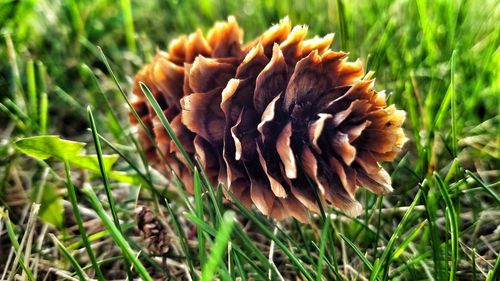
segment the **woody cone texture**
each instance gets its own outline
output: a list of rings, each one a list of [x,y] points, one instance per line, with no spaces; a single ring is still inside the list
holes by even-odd
[[[177,136],[190,157],[198,157],[209,178],[214,184],[222,183],[247,207],[254,205],[264,214],[279,219],[292,216],[301,221],[307,221],[307,210],[318,212],[317,197],[324,203],[330,203],[352,217],[358,215],[363,208],[355,198],[357,187],[363,187],[378,195],[392,191],[390,176],[380,165],[379,161],[391,161],[399,154],[406,139],[401,127],[406,113],[386,104],[384,92],[375,92],[372,73],[365,74],[361,62],[347,62],[347,53],[331,51],[329,47],[333,39],[333,34],[306,40],[307,26],[292,26],[287,17],[250,43],[242,44],[243,32],[232,16],[226,22],[217,22],[205,38],[200,30],[188,36],[182,36],[172,42],[167,52],[159,51],[151,63],[145,66],[135,77],[133,106],[152,135],[151,139],[132,116],[131,121],[135,124],[150,163],[169,176],[171,168],[183,181],[188,191],[192,192],[192,174],[186,166],[186,161],[170,138],[140,89],[139,82],[145,83],[159,103]]]

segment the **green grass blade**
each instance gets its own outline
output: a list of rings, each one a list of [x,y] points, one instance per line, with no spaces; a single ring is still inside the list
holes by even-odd
[[[53,242],[59,249],[66,259],[70,262],[74,269],[76,274],[80,279],[81,280],[87,280],[89,279],[84,272],[81,266],[71,254],[65,246],[58,240],[54,234],[50,233],[49,232],[49,236]]]
[[[89,106],[87,109],[89,121],[94,141],[97,156],[101,174],[104,186],[114,222],[117,228],[121,231],[120,223],[118,217],[115,205],[114,199],[112,196],[111,189],[109,185],[108,173],[107,172],[104,165],[102,149],[100,143],[100,139],[99,139],[94,117],[93,116],[92,111]]]
[[[37,67],[37,85],[40,93],[47,93],[46,82],[46,70],[45,66],[41,61],[37,61],[36,65]]]
[[[246,264],[250,265],[256,272],[260,276],[264,279],[268,279],[267,278],[266,274],[254,263],[252,258],[248,257],[245,251],[241,249],[238,245],[234,244],[232,246],[233,253],[232,257],[236,260],[236,264],[238,268],[239,257],[243,257],[246,261]],[[216,230],[211,226],[191,213],[185,212],[183,215],[189,220],[196,224],[200,228],[206,233],[212,236],[216,237]],[[242,237],[241,229],[236,225],[235,232],[238,237],[243,240],[243,245],[247,246],[251,245],[255,247],[248,237],[244,236],[246,238],[241,238]],[[257,256],[261,258],[259,261],[267,263],[267,259],[262,254],[258,248],[252,248],[254,249],[249,249],[248,253],[261,254]],[[240,272],[242,272],[245,270],[241,267]],[[240,276],[245,280],[244,276]],[[237,231],[240,230],[240,232]]]
[[[169,165],[164,154],[158,147],[156,142],[151,133],[146,126],[131,103],[127,96],[127,95],[121,86],[108,61],[104,53],[100,47],[98,47],[99,52],[102,60],[113,79],[122,97],[125,101],[130,111],[140,126],[144,131],[148,139],[155,147],[157,152],[162,160],[167,166]],[[147,161],[142,157],[144,162]]]
[[[455,80],[455,65],[456,55],[457,51],[455,49],[452,54],[451,61],[450,87],[451,95],[451,129],[452,145],[452,149],[453,157],[457,158],[457,141],[458,143],[457,134],[457,122],[456,109],[457,105],[456,103]]]
[[[105,167],[103,157],[102,149],[100,143],[100,139],[99,139],[94,117],[93,116],[90,106],[87,109],[89,121],[95,146],[97,156],[100,170],[104,186],[112,216],[116,227],[120,232],[122,232],[114,200],[109,183],[108,174]],[[130,271],[130,267],[127,259],[124,259],[125,267],[129,280],[132,280],[132,275]]]
[[[451,261],[452,265],[450,270],[449,281],[455,280],[459,261],[459,241],[460,237],[459,235],[458,216],[455,210],[455,207],[451,198],[449,194],[447,186],[438,174],[434,172],[434,175],[439,191],[445,202],[446,208],[446,219],[448,222],[449,228],[451,235]]]
[[[47,93],[43,92],[42,92],[40,96],[40,107],[39,126],[39,132],[41,135],[46,134],[47,130],[48,116],[48,97]]]
[[[223,257],[223,254],[227,246],[235,221],[235,214],[231,211],[227,211],[223,216],[223,221],[216,235],[216,239],[210,255],[206,264],[203,268],[202,272],[201,281],[209,281],[214,280],[214,276],[217,268]]]
[[[370,261],[366,258],[358,247],[349,239],[345,236],[342,234],[340,233],[338,234],[347,244],[355,253],[360,259],[370,272],[371,271],[373,270],[373,266]]]
[[[414,198],[413,202],[405,213],[401,221],[396,228],[394,232],[386,246],[385,249],[380,258],[373,266],[373,270],[370,276],[370,281],[376,280],[382,270],[383,265],[384,267],[390,262],[389,258],[396,241],[397,241],[402,233],[404,225],[406,224],[410,217],[415,207],[419,201],[421,195],[423,191],[419,190]]]
[[[497,255],[496,262],[495,260],[494,268],[489,272],[487,277],[486,280],[489,281],[500,280],[500,255]],[[473,254],[475,254],[474,252]]]
[[[322,275],[323,270],[325,254],[327,241],[328,241],[328,237],[327,237],[330,230],[330,219],[327,219],[323,227],[321,234],[320,249],[316,267],[316,279],[317,281],[321,281],[323,277],[323,273]]]
[[[80,67],[81,71],[89,77],[95,87],[100,95],[102,97],[107,108],[107,112],[109,112],[112,117],[108,121],[112,127],[118,128],[121,135],[119,136],[124,135],[129,136],[125,132],[124,128],[120,125],[119,119],[113,107],[110,102],[108,97],[103,91],[96,76],[90,68],[90,67],[85,64],[81,64]],[[98,106],[102,101],[98,99],[98,95],[95,95],[93,102],[95,106]]]
[[[6,107],[7,106],[8,106],[12,113],[19,117],[20,119],[24,121],[31,126],[33,126],[32,122],[28,114],[17,104],[12,100],[7,98],[4,102]]]
[[[17,127],[23,131],[25,131],[27,127],[26,123],[7,107],[4,104],[0,103],[0,110],[4,112],[7,115],[10,120],[14,121]]]
[[[125,32],[127,44],[129,51],[133,53],[136,53],[136,45],[134,28],[132,12],[132,7],[131,0],[120,0],[125,29]]]
[[[175,230],[180,242],[180,244],[185,255],[188,266],[190,271],[191,277],[194,280],[198,280],[198,277],[194,270],[193,259],[190,254],[190,251],[188,245],[186,236],[182,227],[176,215],[167,199],[168,198],[164,198],[168,212],[171,218],[173,219]]]
[[[239,277],[241,278],[241,281],[247,281],[246,274],[246,272],[237,252],[232,249],[232,257],[237,268],[239,273]],[[236,279],[236,275],[235,277],[232,279]]]
[[[4,32],[2,35],[4,36],[9,63],[11,70],[12,79],[11,83],[13,86],[12,98],[17,105],[18,103],[20,107],[24,108],[26,104],[26,100],[25,99],[21,82],[21,77],[19,69],[17,63],[16,52],[11,36],[9,32]]]
[[[153,108],[155,112],[155,114],[159,117],[160,121],[166,130],[169,136],[174,142],[176,146],[179,150],[187,162],[190,169],[193,170],[195,166],[194,165],[187,153],[184,149],[181,143],[175,134],[168,121],[163,111],[156,100],[151,92],[144,83],[140,82],[140,86],[148,101]]]
[[[153,280],[144,266],[138,259],[136,254],[131,247],[122,233],[115,224],[113,220],[108,216],[103,207],[99,199],[94,192],[91,187],[84,187],[82,191],[83,191],[90,203],[94,210],[97,214],[109,232],[115,242],[121,250],[126,260],[130,262],[134,267],[138,273],[142,280],[151,281]]]
[[[428,194],[423,196],[426,209],[426,213],[429,224],[430,245],[432,246],[432,250],[434,270],[434,274],[438,280],[446,280],[446,273],[444,269],[444,259],[441,252],[441,243],[439,235],[439,229],[437,223],[437,210],[438,202],[437,197],[433,189],[428,189]],[[421,188],[426,188],[428,184],[427,179],[421,184]]]
[[[64,161],[64,165],[66,177],[66,186],[68,190],[68,196],[70,200],[72,207],[73,214],[76,220],[79,229],[79,233],[81,237],[83,244],[85,248],[96,273],[98,280],[105,280],[104,276],[99,266],[89,241],[86,230],[83,224],[83,221],[80,214],[75,188],[72,182],[70,173],[70,169],[68,161]]]
[[[222,219],[222,212],[223,206],[220,206],[220,200],[217,200],[216,196],[214,193],[214,189],[211,185],[209,180],[208,177],[203,169],[201,169],[200,172],[203,179],[203,181],[207,189],[208,193],[209,196],[212,202],[212,205],[214,208],[217,216],[216,227],[218,224]],[[200,160],[196,157],[195,159],[198,166],[199,167],[203,167],[199,161]]]
[[[49,107],[47,90],[46,85],[46,70],[45,66],[41,61],[37,61],[37,84],[39,91],[40,95],[39,110],[39,118],[38,116],[39,124],[39,134],[46,134],[47,130],[48,118],[48,107]]]
[[[126,162],[127,162],[134,171],[142,178],[144,183],[148,186],[145,186],[151,189],[154,189],[153,184],[151,181],[150,175],[146,176],[145,174],[141,172],[139,168],[114,145],[109,141],[99,134],[99,138],[116,153]]]
[[[24,262],[25,258],[24,259],[24,255],[21,251],[20,246],[15,234],[13,225],[8,214],[8,212],[5,213],[7,233],[18,260],[19,260],[19,263],[28,277],[28,280],[33,281],[35,280],[34,276],[31,270]],[[13,274],[11,271],[11,276],[13,276]]]
[[[200,228],[204,232],[212,236],[216,236],[216,232],[215,229],[208,224],[197,216],[187,212],[184,212],[183,214],[187,219],[196,224],[198,228]]]
[[[263,233],[265,235],[269,238],[273,240],[280,249],[289,257],[291,261],[304,276],[308,280],[312,281],[314,279],[308,270],[304,266],[302,262],[298,257],[293,254],[287,245],[286,245],[274,235],[270,229],[265,225],[253,214],[243,206],[241,202],[228,190],[225,191],[231,196],[233,202],[237,205],[240,210],[245,216],[253,221],[256,225]]]
[[[348,26],[346,16],[346,8],[344,3],[343,0],[337,0],[337,10],[340,29],[341,44],[341,48],[342,50],[346,50],[348,46],[347,44],[348,40]]]
[[[194,195],[196,215],[200,220],[204,220],[204,208],[203,206],[201,186],[202,184],[198,170],[195,167],[194,174]],[[205,238],[202,229],[198,227],[197,231],[198,245],[198,251],[200,263],[202,267],[205,265],[206,258],[205,255]]]
[[[106,57],[103,51],[100,47],[98,47],[101,58],[112,78],[120,93],[122,97],[125,101],[130,111],[134,117],[136,121],[140,124],[141,128],[145,131],[148,138],[152,143],[155,143],[154,139],[135,109],[130,102],[127,95],[121,86]]]
[[[500,196],[493,190],[489,187],[478,177],[473,173],[470,171],[466,171],[467,176],[468,175],[481,186],[482,190],[483,189],[494,198],[498,205],[500,206]]]
[[[338,272],[338,270],[332,262],[328,259],[324,259],[324,261],[327,266],[330,270],[332,272]],[[311,241],[312,248],[317,252],[320,252],[320,247],[313,241]],[[329,275],[329,279],[336,280],[346,280],[340,276],[335,276]],[[326,277],[326,274],[325,275]]]
[[[400,245],[395,250],[391,258],[391,262],[396,260],[402,255],[404,251],[408,246],[420,233],[423,227],[427,224],[427,220],[424,220],[416,227]]]
[[[259,280],[267,280],[268,278],[265,272],[262,271],[262,267],[256,264],[255,261],[248,256],[247,253],[240,249],[232,248],[236,251],[233,252],[237,253],[238,257],[240,257],[245,260],[246,264],[250,265],[250,267],[254,270],[253,273],[256,273],[261,279]]]
[[[26,68],[26,74],[28,93],[28,98],[29,110],[28,110],[32,120],[35,123],[38,118],[38,101],[36,85],[35,69],[33,60],[29,60],[27,63]]]

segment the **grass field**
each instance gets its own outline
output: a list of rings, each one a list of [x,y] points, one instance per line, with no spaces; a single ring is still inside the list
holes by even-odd
[[[290,1],[262,0],[237,1],[221,0],[186,1],[76,0],[0,0],[0,280],[128,279],[159,280],[412,280],[500,280],[500,3],[496,0],[475,1],[469,0]],[[383,164],[392,176],[394,193],[379,197],[360,189],[357,195],[364,208],[362,216],[352,218],[333,208],[327,206],[306,225],[294,220],[274,221],[237,203],[229,204],[222,199],[222,187],[209,187],[203,173],[195,173],[195,196],[186,195],[180,182],[168,182],[144,162],[128,120],[126,97],[130,97],[134,74],[155,55],[157,48],[165,49],[174,37],[200,29],[206,32],[215,21],[225,19],[233,14],[245,32],[245,41],[255,37],[285,16],[289,16],[293,24],[308,24],[309,36],[336,33],[331,49],[347,51],[351,61],[360,58],[366,70],[375,70],[377,90],[386,89],[388,101],[408,113],[404,126],[408,139],[404,151],[396,161]],[[136,218],[137,209],[148,215],[147,226],[157,230],[149,244],[137,229],[145,225]]]

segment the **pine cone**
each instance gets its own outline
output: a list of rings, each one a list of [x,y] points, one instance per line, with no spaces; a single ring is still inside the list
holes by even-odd
[[[375,91],[371,72],[365,75],[360,61],[347,62],[347,53],[329,50],[333,35],[305,40],[307,26],[296,26],[292,29],[287,17],[247,45],[242,45],[243,32],[238,26],[234,18],[230,17],[227,22],[216,23],[205,39],[201,31],[176,39],[170,46],[168,52],[159,52],[151,63],[147,65],[137,74],[133,91],[136,99],[133,104],[148,129],[154,133],[154,140],[170,166],[192,193],[192,176],[186,167],[185,161],[171,140],[138,86],[139,81],[146,84],[162,107],[167,118],[190,157],[198,156],[211,181],[224,184],[246,206],[254,205],[264,214],[280,220],[291,215],[301,221],[307,221],[307,210],[319,211],[317,199],[331,203],[349,215],[358,215],[362,208],[355,198],[356,188],[361,186],[377,194],[383,194],[392,191],[390,176],[377,162],[393,160],[399,153],[406,139],[401,127],[406,113],[386,104],[384,93]],[[152,164],[162,169],[163,163],[143,130],[138,126],[138,131],[148,157]]]
[[[137,224],[138,228],[143,235],[144,239],[147,243],[146,247],[150,253],[154,255],[163,256],[168,253],[169,249],[170,242],[170,238],[167,232],[161,222],[149,208],[145,206],[141,206],[136,208],[136,212]]]

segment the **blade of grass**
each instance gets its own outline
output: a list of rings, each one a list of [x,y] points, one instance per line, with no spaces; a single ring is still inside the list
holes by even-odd
[[[18,104],[14,103],[12,99],[7,98],[4,102],[5,106],[8,106],[12,113],[14,114],[24,121],[25,121],[25,123],[30,125],[30,127],[33,127],[34,123],[33,125],[30,118],[27,114]]]
[[[239,277],[241,278],[241,281],[245,281],[247,280],[246,276],[246,272],[240,259],[238,254],[232,249],[231,248],[232,252],[232,255],[231,255],[234,262],[239,273]],[[233,279],[237,279],[235,275]]]
[[[477,273],[476,256],[476,252],[475,248],[472,248],[472,252],[470,256],[471,256],[472,272],[472,281],[476,281],[477,279]],[[487,279],[488,281],[488,278]]]
[[[327,266],[330,270],[332,272],[338,271],[329,259],[324,259],[324,261]],[[324,277],[328,280],[343,280],[345,279],[341,278],[340,279],[330,274],[330,275],[327,276],[326,273]],[[313,241],[311,241],[312,248],[317,252],[320,252],[320,247]]]
[[[338,234],[347,244],[355,253],[360,259],[370,272],[371,271],[373,270],[373,266],[369,260],[363,255],[360,249],[349,239],[345,236],[342,234],[340,233]]]
[[[396,228],[394,232],[386,246],[379,260],[377,260],[373,267],[373,270],[370,276],[370,281],[376,280],[378,277],[382,269],[382,266],[386,266],[386,263],[390,263],[389,258],[395,243],[399,238],[403,230],[404,225],[406,224],[413,211],[413,210],[419,201],[421,195],[423,191],[419,190],[414,198],[414,199],[407,211],[405,213],[401,221]]]
[[[237,237],[242,240],[242,245],[247,248],[245,249],[248,250],[242,253],[250,253],[255,254],[255,256],[259,261],[264,268],[262,270],[268,271],[270,267],[274,269],[268,259],[262,252],[255,244],[245,231],[238,225],[236,225],[234,230]],[[263,275],[267,278],[267,273]],[[234,245],[233,248],[237,248]]]
[[[206,264],[202,270],[201,281],[209,281],[213,280],[217,268],[222,259],[223,259],[223,255],[230,237],[235,221],[235,214],[231,211],[227,211],[223,216],[223,220],[221,224],[220,228],[217,232],[215,242],[210,255]]]
[[[99,139],[94,117],[93,116],[90,106],[87,109],[88,116],[93,138],[97,156],[101,174],[105,190],[114,222],[117,228],[121,231],[120,223],[118,217],[113,196],[112,195],[107,172],[104,165],[102,154],[102,149],[100,143],[100,139]]]
[[[37,61],[37,83],[40,95],[40,99],[39,106],[40,107],[39,114],[39,133],[43,135],[47,133],[48,111],[48,96],[46,86],[46,70],[45,66],[41,61]]]
[[[100,240],[104,238],[109,237],[109,233],[105,228],[104,230],[97,232],[87,236],[89,244],[90,243]],[[83,241],[77,241],[65,247],[70,251],[73,251],[85,245]],[[101,262],[97,261],[97,265],[98,264]],[[92,263],[91,266],[93,266]]]
[[[451,117],[452,145],[452,149],[453,157],[456,158],[457,156],[457,133],[456,122],[457,124],[456,115],[456,103],[455,80],[455,59],[457,51],[455,50],[454,50],[451,57],[451,72],[450,77],[451,103]]]
[[[472,172],[467,170],[466,173],[468,175],[481,186],[481,188],[485,190],[487,193],[491,195],[493,199],[497,202],[497,205],[500,205],[500,196],[493,190],[489,187],[478,177],[473,173]]]
[[[330,219],[327,219],[323,227],[321,234],[320,249],[316,267],[316,279],[317,281],[321,281],[323,277],[323,263],[325,256],[326,246],[328,239],[327,240],[328,233],[330,230]]]
[[[156,100],[151,92],[146,85],[142,82],[140,82],[140,87],[142,91],[145,95],[148,101],[153,108],[157,116],[159,117],[160,121],[166,130],[169,136],[174,142],[176,146],[179,150],[185,159],[189,167],[192,171],[194,169],[194,165],[190,158],[172,129],[169,122],[166,117],[163,111]]]
[[[108,258],[102,259],[102,260],[98,262],[99,266],[106,264],[112,264],[116,262],[118,262],[124,258],[120,255],[118,256],[116,256]],[[81,268],[85,271],[86,270],[88,270],[94,266],[91,264],[83,267]],[[70,251],[71,251],[70,247],[68,245],[67,249]]]
[[[113,220],[108,216],[102,205],[100,201],[94,192],[91,187],[87,186],[82,189],[83,192],[95,211],[105,226],[108,230],[116,244],[118,245],[122,252],[126,260],[132,264],[138,273],[140,277],[144,280],[151,281],[153,280],[149,274],[147,270],[137,257],[133,250],[127,241],[123,234],[115,224]]]
[[[46,70],[45,66],[41,61],[37,61],[36,65],[37,67],[37,85],[40,93],[47,93],[46,82]]]
[[[201,185],[202,185],[199,173],[197,168],[195,168],[194,173],[194,195],[196,215],[200,220],[204,220],[204,212],[202,198]],[[200,264],[202,268],[205,266],[206,259],[205,254],[205,239],[202,228],[198,227],[197,230],[198,244],[198,248]]]
[[[29,60],[27,63],[26,68],[26,76],[28,92],[28,98],[29,110],[28,110],[32,120],[34,121],[35,123],[38,118],[38,101],[36,85],[35,70],[34,64],[33,60]]]
[[[455,207],[451,198],[449,194],[448,189],[446,185],[439,175],[435,171],[434,175],[439,191],[445,202],[446,208],[445,212],[446,214],[446,218],[451,236],[451,261],[452,265],[450,270],[449,281],[455,280],[457,270],[459,261],[459,235],[458,216],[455,210]]]
[[[68,93],[59,87],[57,85],[54,90],[54,92],[58,97],[61,100],[72,108],[75,112],[81,114],[82,116],[86,116],[85,115],[86,108],[81,104],[73,97]]]
[[[192,214],[188,212],[184,212],[183,215],[189,220],[194,223],[201,229],[206,233],[210,235],[215,237],[216,233],[216,230],[204,221],[195,215]]]
[[[337,9],[339,22],[340,30],[341,44],[341,48],[342,50],[346,50],[348,45],[347,46],[348,38],[348,26],[347,24],[345,6],[343,0],[337,0]]]
[[[0,103],[0,110],[4,112],[8,117],[10,120],[15,121],[17,127],[23,131],[25,131],[27,127],[26,123],[13,112],[7,107],[4,104]]]
[[[253,273],[256,273],[259,277],[260,275],[261,280],[267,280],[267,276],[266,273],[263,272],[261,267],[254,262],[254,260],[249,257],[246,252],[238,248],[238,249],[232,248],[236,251],[233,252],[237,254],[237,255],[245,260],[246,264],[250,265],[250,267],[254,270]]]
[[[102,136],[99,133],[99,138],[116,153],[126,162],[130,165],[130,166],[144,181],[143,183],[147,184],[147,187],[153,190],[155,190],[152,182],[150,177],[148,177],[141,172],[139,168],[114,145]]]
[[[16,237],[13,225],[10,219],[8,212],[5,213],[6,223],[6,227],[8,236],[12,246],[16,255],[16,259],[13,264],[13,266],[15,266],[17,262],[16,261],[17,259],[21,266],[28,277],[28,280],[33,281],[35,280],[34,276],[31,270],[24,262],[24,256],[21,250],[20,244],[19,243]],[[15,271],[11,269],[11,273],[8,279],[8,280],[12,280],[14,276]],[[7,272],[7,268],[6,271],[4,272]]]
[[[40,98],[40,107],[39,126],[39,131],[41,135],[42,135],[46,134],[47,130],[48,116],[48,98],[47,93],[43,92],[42,91]]]
[[[23,236],[20,244],[19,249],[21,255],[16,255],[16,260],[15,258],[14,264],[18,263],[18,258],[23,259],[19,261],[22,265],[23,261],[27,268],[29,268],[29,260],[31,256],[31,250],[30,250],[32,243],[37,220],[41,205],[36,203],[32,204],[28,214],[28,221],[25,227]],[[9,281],[10,280],[16,279],[14,274],[9,277]],[[22,280],[26,278],[26,270],[22,276]],[[21,251],[25,251],[24,256]]]
[[[4,36],[9,64],[11,68],[12,78],[10,85],[12,85],[12,98],[16,104],[24,108],[26,104],[26,102],[23,91],[21,82],[21,78],[19,70],[17,63],[16,53],[15,49],[10,33],[4,32],[2,35]]]
[[[103,157],[102,149],[100,143],[100,139],[99,139],[95,121],[91,108],[88,105],[87,110],[88,116],[97,155],[100,171],[109,205],[114,222],[117,229],[123,234],[120,224],[113,196],[112,195],[107,172],[105,168]],[[129,280],[133,280],[132,274],[130,270],[130,266],[127,259],[124,259],[125,267]]]
[[[299,234],[301,241],[302,245],[301,249],[302,247],[306,252],[306,254],[310,261],[312,258],[310,246],[305,237],[300,224],[299,223],[295,218],[293,221],[293,223],[295,228]]]
[[[253,214],[248,210],[246,208],[232,193],[232,192],[226,189],[227,194],[229,194],[232,200],[237,206],[244,215],[255,223],[259,229],[263,232],[264,235],[271,239],[275,241],[276,245],[289,257],[291,261],[304,276],[308,280],[312,281],[314,279],[304,266],[302,262],[294,255],[286,245],[275,236],[272,233],[267,226],[266,226]]]
[[[132,105],[125,92],[121,86],[108,61],[102,49],[98,47],[99,52],[102,60],[111,76],[112,76],[113,80],[119,91],[122,97],[125,101],[130,111],[134,117],[146,134],[147,137],[150,142],[155,145],[155,147],[159,153],[160,156],[165,163],[166,159],[162,152],[158,148],[154,139],[144,123],[133,106]]]
[[[404,251],[408,246],[418,235],[422,229],[427,223],[427,220],[423,220],[408,236],[399,246],[394,252],[391,258],[391,262],[396,260],[402,255]]]
[[[186,211],[183,215],[189,220],[196,224],[200,228],[205,232],[212,236],[216,237],[216,230],[204,221],[200,219],[196,216]],[[238,245],[232,244],[233,255],[231,257],[236,258],[236,253],[239,258],[242,255],[244,255],[244,258],[247,262],[254,270],[258,270],[257,272],[262,278],[267,279],[267,277],[264,272],[262,272],[260,268],[253,262],[251,258],[247,256],[245,251],[241,249]],[[248,240],[242,239],[245,246],[253,245],[253,242],[246,238]],[[260,251],[256,248],[249,251],[249,252],[254,253],[260,253]],[[238,236],[242,235],[236,230],[240,229],[236,225],[235,231]],[[236,261],[237,266],[239,261]],[[266,258],[262,256],[264,259]]]
[[[210,181],[208,177],[203,169],[200,170],[204,182],[206,187],[207,187],[209,197],[210,197],[211,201],[216,213],[216,222],[215,226],[217,227],[219,222],[222,220],[222,213],[221,209],[223,209],[223,207],[218,203],[222,201],[217,200],[216,196],[215,196],[213,187],[211,186]],[[199,167],[203,167],[199,161],[200,160],[196,157],[195,159],[198,166]]]
[[[107,112],[109,112],[111,116],[110,121],[111,126],[118,128],[121,135],[116,137],[119,139],[122,135],[129,136],[120,124],[119,119],[116,113],[107,96],[102,89],[96,76],[93,72],[88,65],[82,63],[80,66],[81,71],[88,77],[89,77],[95,87],[97,91],[103,99],[105,104],[107,108]],[[98,103],[102,103],[102,101],[97,99],[97,95],[96,94],[93,102],[96,107]]]
[[[193,264],[193,260],[190,254],[186,236],[182,227],[179,221],[170,204],[167,199],[168,198],[164,198],[169,215],[172,219],[174,223],[175,229],[177,233],[176,233],[179,238],[180,244],[185,255],[186,259],[192,279],[194,280],[198,280],[198,276],[195,272]]]
[[[500,280],[500,255],[497,255],[496,262],[495,260],[494,268],[489,272],[486,280],[489,281]]]
[[[53,233],[49,233],[49,236],[53,242],[59,249],[63,255],[70,263],[75,271],[76,275],[81,279],[79,280],[89,280],[89,277],[85,274],[83,270],[79,264],[64,245],[59,241]]]
[[[66,177],[66,186],[68,190],[68,196],[70,200],[72,207],[73,214],[76,220],[79,230],[79,234],[81,237],[82,241],[87,253],[96,273],[98,280],[105,280],[104,276],[99,266],[89,241],[85,227],[84,227],[82,218],[79,210],[75,188],[72,182],[70,173],[70,169],[68,161],[64,161],[64,165]],[[66,248],[63,250],[67,250]]]
[[[438,205],[436,195],[432,188],[431,190],[429,187],[427,197],[424,193],[424,204],[426,207],[426,211],[427,219],[429,223],[429,231],[430,239],[432,250],[434,270],[434,274],[438,280],[446,280],[446,273],[444,269],[444,260],[442,256],[441,247],[440,248],[441,243],[439,235],[439,229],[437,225],[437,210],[436,206]],[[422,188],[427,188],[427,179],[421,185]]]
[[[431,254],[430,252],[426,252],[424,253],[419,255],[413,258],[408,262],[395,269],[391,272],[391,278],[397,276],[399,275],[397,274],[408,273],[409,271],[409,267],[419,263],[425,262],[425,261]],[[436,280],[432,279],[432,275],[427,279],[431,280]]]
[[[133,21],[132,10],[131,0],[120,0],[125,29],[125,32],[127,44],[129,51],[133,53],[136,53],[136,45],[134,27]]]

